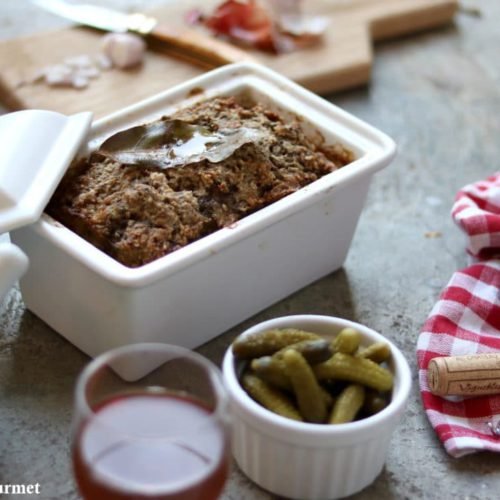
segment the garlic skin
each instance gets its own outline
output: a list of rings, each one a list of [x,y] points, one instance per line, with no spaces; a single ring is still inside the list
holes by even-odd
[[[109,33],[102,38],[102,49],[104,53],[111,61],[113,66],[122,69],[130,68],[140,64],[143,60],[146,47],[144,40],[140,37],[136,35],[128,33]]]

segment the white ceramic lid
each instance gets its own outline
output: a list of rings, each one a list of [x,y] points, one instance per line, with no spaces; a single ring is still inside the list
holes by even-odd
[[[0,234],[32,223],[39,219],[45,207],[88,132],[92,118],[92,113],[88,112],[67,116],[55,112],[40,110],[25,110],[0,116]]]

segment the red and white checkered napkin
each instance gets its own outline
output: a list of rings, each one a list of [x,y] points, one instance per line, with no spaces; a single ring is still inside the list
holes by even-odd
[[[475,264],[454,274],[435,305],[423,327],[417,343],[417,356],[419,368],[419,381],[424,408],[433,427],[450,455],[458,457],[478,451],[486,450],[500,452],[500,437],[494,435],[488,426],[488,421],[496,426],[500,416],[500,395],[484,396],[469,398],[454,396],[441,397],[431,394],[427,381],[427,367],[430,360],[437,356],[449,356],[500,351],[500,172],[484,181],[466,186],[458,194],[452,210],[453,220],[461,227],[468,237],[467,251]]]

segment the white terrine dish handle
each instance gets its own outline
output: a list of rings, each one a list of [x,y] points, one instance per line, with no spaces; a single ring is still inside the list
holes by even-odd
[[[38,220],[68,167],[78,151],[89,130],[93,115],[89,111],[67,116],[56,112],[43,110],[24,110],[0,116],[0,200],[0,234],[31,224]],[[12,285],[28,268],[28,258],[19,247],[9,243],[1,243],[0,248],[0,301]]]
[[[28,267],[29,261],[27,256],[20,248],[13,244],[6,242],[0,244],[0,302],[5,295],[16,281],[25,273]]]

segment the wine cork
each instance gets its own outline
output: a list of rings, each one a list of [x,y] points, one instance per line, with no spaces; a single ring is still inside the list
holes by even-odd
[[[428,384],[432,393],[440,396],[449,395],[477,396],[482,395],[500,394],[500,353],[485,353],[481,354],[446,357],[437,357],[432,359],[429,363],[427,372],[428,378]]]

